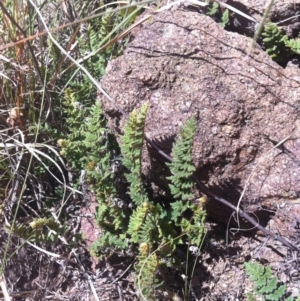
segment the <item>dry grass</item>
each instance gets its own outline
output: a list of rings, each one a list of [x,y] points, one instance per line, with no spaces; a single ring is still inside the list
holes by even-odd
[[[1,285],[3,296],[6,300],[22,300],[24,296],[31,295],[33,299],[50,297],[56,289],[71,278],[65,274],[61,282],[50,278],[58,276],[57,272],[63,270],[67,275],[70,265],[76,265],[78,272],[85,276],[88,258],[84,250],[78,251],[80,240],[68,223],[74,220],[64,212],[80,202],[80,191],[76,189],[61,155],[56,141],[69,131],[64,124],[63,93],[66,87],[75,83],[78,87],[84,81],[83,74],[87,74],[90,81],[100,89],[98,82],[100,74],[93,70],[87,71],[87,67],[94,67],[88,63],[103,50],[122,37],[110,41],[125,29],[133,13],[127,9],[133,7],[125,1],[110,2],[104,5],[102,1],[39,1],[37,5],[32,1],[0,1],[1,34],[0,39],[0,89],[1,97],[0,120],[0,174],[1,218],[4,225],[0,231],[1,276]],[[83,48],[84,40],[88,38],[86,32],[90,27],[101,28],[101,20],[110,6],[116,12],[122,11],[124,16],[120,24],[116,23],[112,24],[106,37],[98,43],[98,49]],[[86,282],[97,300],[97,294],[89,277]],[[62,291],[55,293],[56,297],[68,300]],[[95,98],[95,89],[90,97]],[[141,5],[150,2],[145,0]],[[76,249],[80,256],[75,255]],[[78,222],[72,227],[78,227]],[[37,276],[38,280],[33,282]]]

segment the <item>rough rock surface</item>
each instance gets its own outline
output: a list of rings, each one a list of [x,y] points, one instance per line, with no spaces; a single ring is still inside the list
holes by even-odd
[[[300,5],[297,1],[291,0],[282,0],[280,1],[274,1],[269,13],[269,18],[274,22],[279,22],[291,17],[295,16],[295,14],[299,11]],[[244,11],[248,13],[253,17],[259,21],[265,10],[267,6],[270,1],[262,0],[239,0],[237,1],[231,0],[224,1],[224,2]]]
[[[297,202],[300,195],[300,161],[299,116],[300,74],[297,68],[283,69],[274,62],[257,46],[252,52],[250,58],[247,54],[251,40],[236,33],[226,32],[210,18],[195,12],[180,10],[166,11],[156,16],[142,29],[123,55],[109,64],[106,75],[101,81],[101,85],[127,113],[147,102],[149,106],[146,128],[146,135],[155,141],[162,150],[171,155],[171,147],[179,128],[191,115],[197,118],[197,130],[194,143],[193,156],[199,179],[215,193],[236,204],[244,187],[247,183],[245,194],[241,205],[248,211],[257,211],[263,209],[274,210],[282,204],[290,201]],[[143,171],[147,179],[154,182],[153,186],[166,187],[168,171],[161,158],[149,147],[143,151]],[[103,105],[111,127],[118,136],[121,131],[124,120],[111,102],[103,98]],[[209,202],[208,211],[219,220],[228,221],[225,209],[215,202]],[[285,139],[282,144],[275,146]]]
[[[280,1],[275,1],[269,13],[268,19],[275,23],[279,22],[280,27],[290,36],[296,37],[298,34],[300,26],[300,19],[297,13],[299,12],[300,6],[299,2],[292,0],[282,0]],[[267,5],[270,1],[262,0],[228,0],[223,2],[228,4],[249,16],[260,22],[265,11]],[[236,30],[241,33],[249,35],[253,35],[255,27],[253,26],[253,22],[242,16],[238,14],[235,14],[234,17],[233,25]]]

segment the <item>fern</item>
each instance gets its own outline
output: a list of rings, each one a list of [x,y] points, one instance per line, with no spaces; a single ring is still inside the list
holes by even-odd
[[[219,5],[217,2],[213,2],[212,5],[209,5],[207,10],[206,15],[216,18],[217,15],[221,16],[218,13],[219,9]],[[219,24],[222,28],[226,28],[225,27],[229,22],[229,11],[227,8],[222,14],[220,20],[218,17]]]
[[[138,262],[136,263],[135,268],[137,275],[136,279],[135,284],[139,289],[142,295],[143,299],[148,301],[152,300],[156,300],[156,296],[155,291],[163,286],[163,281],[160,281],[157,276],[159,270],[160,262],[158,257],[156,253],[150,253],[150,246],[146,243],[141,243],[139,249],[140,253],[137,257]]]
[[[190,118],[186,123],[186,127],[181,127],[178,137],[175,142],[173,146],[173,162],[166,164],[169,166],[172,176],[168,177],[172,184],[169,185],[171,192],[175,198],[179,198],[184,201],[192,198],[193,194],[191,193],[191,189],[194,185],[191,177],[195,169],[194,165],[192,163],[192,150],[194,134],[196,129],[196,126],[194,118]]]
[[[96,215],[96,220],[102,231],[101,237],[92,245],[92,252],[98,256],[111,254],[118,250],[126,250],[129,246],[134,250],[134,245],[140,245],[139,253],[135,267],[137,277],[135,282],[140,288],[143,295],[149,300],[156,299],[156,289],[163,285],[164,277],[160,270],[163,258],[171,258],[169,266],[178,261],[173,254],[179,244],[194,244],[199,245],[204,236],[204,228],[205,212],[201,206],[191,203],[193,183],[191,177],[195,169],[192,163],[192,155],[193,139],[196,127],[194,119],[189,119],[181,129],[173,147],[173,162],[169,164],[172,175],[169,179],[171,180],[170,189],[177,199],[165,208],[151,201],[144,186],[141,163],[147,107],[147,104],[143,105],[138,113],[135,109],[129,116],[124,127],[124,133],[121,139],[120,148],[122,155],[121,159],[123,167],[121,171],[128,183],[130,200],[127,201],[134,206],[121,208],[118,206],[119,198],[114,175],[111,168],[112,151],[118,148],[107,126],[99,101],[93,106],[81,109],[77,104],[76,94],[67,89],[66,96],[66,111],[68,115],[67,121],[72,125],[72,130],[68,137],[59,142],[66,157],[77,161],[72,165],[79,170],[85,170],[87,183],[94,188],[99,204]],[[185,216],[185,212],[189,212],[189,220]],[[168,292],[170,296],[175,294]]]
[[[109,8],[106,10],[106,14],[101,18],[101,25],[100,36],[104,38],[105,37],[111,32],[112,28],[112,18],[113,14],[111,12],[111,8]]]
[[[225,28],[225,27],[229,22],[229,11],[227,8],[222,15],[220,25],[221,27]]]
[[[281,61],[287,58],[293,54],[300,54],[300,39],[289,39],[288,36],[284,35],[281,31],[276,24],[269,22],[265,27],[264,33],[262,35],[264,36],[263,41],[266,51],[274,61]]]
[[[139,115],[136,110],[131,113],[124,128],[124,134],[121,139],[121,143],[120,146],[123,157],[122,162],[125,167],[131,172],[125,174],[126,178],[130,185],[130,195],[133,201],[138,205],[148,202],[148,198],[145,190],[143,184],[141,170],[142,167],[141,160],[142,149],[144,140],[144,130],[146,115],[148,104],[144,104],[141,109]]]
[[[110,232],[106,232],[101,234],[101,236],[92,244],[91,249],[92,254],[96,256],[97,257],[102,257],[103,255],[104,254],[109,255],[113,254],[113,251],[120,250],[124,250],[128,249],[128,241],[125,236],[119,235],[115,235]]]
[[[190,208],[192,210],[193,214],[191,220],[187,223],[182,222],[182,232],[186,232],[188,235],[189,244],[199,246],[203,240],[203,239],[205,235],[205,227],[206,213],[202,208],[197,205],[191,205]]]
[[[190,203],[188,202],[177,201],[173,203],[171,203],[171,219],[176,223],[181,215],[190,207]]]
[[[267,53],[272,59],[276,61],[280,61],[282,60],[289,55],[288,50],[287,52],[286,44],[287,36],[283,34],[279,28],[274,24],[270,22],[266,24],[264,31],[262,34],[263,38],[263,43],[266,48]]]
[[[175,223],[175,225],[181,228],[181,232],[186,234],[190,244],[199,245],[203,238],[205,230],[204,225],[206,213],[201,206],[191,204],[190,199],[194,196],[190,189],[194,186],[191,176],[196,169],[192,163],[192,154],[193,142],[196,126],[194,118],[190,118],[183,127],[180,128],[178,136],[173,146],[173,162],[168,164],[168,165],[172,174],[168,179],[172,182],[169,185],[171,192],[175,198],[180,198],[180,200],[171,204],[171,218]],[[183,217],[183,213],[188,210],[193,212],[192,217],[188,220]]]
[[[265,298],[265,300],[277,301],[284,300],[289,301],[293,301],[293,297],[289,297],[286,299],[283,298],[286,293],[286,289],[285,285],[278,285],[278,278],[272,276],[271,269],[269,266],[265,267],[260,264],[256,263],[246,262],[245,265],[246,272],[252,282],[254,282],[254,290],[257,295]],[[248,300],[255,300],[253,294],[248,294],[249,296]]]
[[[62,147],[61,154],[62,155],[69,159],[71,163],[74,170],[80,170],[82,166],[81,165],[80,159],[86,151],[84,144],[82,141],[84,138],[84,131],[82,130],[82,126],[85,116],[85,112],[79,109],[76,105],[77,103],[75,95],[70,88],[65,90],[65,101],[64,103],[65,107],[64,112],[67,116],[66,118],[67,122],[70,127],[71,131],[67,138],[58,140],[58,144]]]
[[[67,122],[72,125],[73,132],[69,134],[68,139],[60,140],[59,143],[62,147],[61,153],[72,162],[72,166],[75,171],[86,170],[87,183],[94,186],[99,205],[96,216],[96,219],[100,227],[105,231],[111,231],[115,230],[126,231],[127,228],[128,218],[125,211],[121,210],[118,206],[114,176],[111,170],[111,158],[112,154],[118,147],[106,125],[106,121],[103,115],[100,102],[98,102],[90,108],[86,108],[84,112],[77,108],[74,109],[73,103],[76,102],[75,96],[68,90],[66,94],[66,110],[68,114]]]
[[[215,16],[218,11],[219,6],[217,2],[213,2],[212,6],[209,6],[208,11],[205,13],[210,16]]]
[[[140,241],[139,232],[141,229],[143,224],[144,224],[148,214],[150,210],[150,206],[149,203],[144,203],[143,205],[138,207],[133,213],[130,219],[130,220],[128,228],[128,234],[131,235],[131,241],[135,243],[141,242]]]
[[[300,40],[299,38],[297,39],[290,39],[285,41],[286,46],[289,48],[290,48],[291,51],[296,54],[300,54]]]
[[[117,192],[115,184],[114,175],[111,169],[111,153],[118,147],[112,137],[106,125],[106,122],[103,116],[100,102],[99,102],[91,108],[90,115],[86,120],[86,134],[83,142],[88,152],[81,160],[87,171],[87,176],[88,182],[96,187],[96,194],[99,205],[97,213],[97,222],[102,229],[112,231],[112,229],[116,230],[125,231],[127,228],[128,217],[126,215],[126,211],[120,210],[118,203]],[[93,163],[92,168],[88,169],[86,165]]]
[[[164,233],[172,234],[172,230],[168,227],[165,227],[164,221],[161,214],[163,209],[158,204],[148,203],[144,203],[135,210],[130,218],[130,220],[127,233],[130,235],[130,240],[135,243],[147,243],[151,247],[157,242],[165,237]]]

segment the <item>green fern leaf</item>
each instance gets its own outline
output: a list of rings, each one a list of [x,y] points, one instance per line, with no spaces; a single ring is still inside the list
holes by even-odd
[[[148,202],[148,198],[142,181],[142,175],[141,170],[142,166],[141,157],[144,139],[144,129],[148,105],[146,102],[142,107],[139,113],[135,110],[131,113],[128,119],[124,128],[124,134],[121,138],[121,142],[120,146],[123,157],[122,161],[123,165],[130,171],[125,176],[130,185],[130,195],[133,201],[138,205],[140,205],[145,202]]]
[[[213,2],[212,6],[208,8],[208,10],[206,14],[210,16],[214,16],[218,11],[219,6],[217,2]]]
[[[169,166],[172,176],[168,177],[172,184],[169,185],[171,192],[175,198],[179,198],[185,201],[190,199],[194,196],[190,191],[194,184],[191,178],[192,175],[195,170],[195,168],[192,163],[192,151],[194,134],[196,129],[196,124],[194,118],[190,118],[186,123],[186,125],[180,129],[178,136],[173,146],[173,162],[166,164]]]
[[[135,243],[141,242],[140,241],[139,236],[139,232],[142,227],[142,226],[144,223],[148,213],[151,205],[148,203],[144,203],[143,205],[138,207],[133,213],[130,218],[130,219],[127,232],[130,236],[131,234],[131,241]]]
[[[148,301],[156,300],[155,295],[155,290],[162,286],[164,282],[157,278],[157,273],[159,269],[160,264],[159,259],[156,253],[149,254],[150,249],[147,247],[148,252],[142,253],[138,256],[137,255],[138,262],[135,266],[136,274],[138,275],[135,282],[135,286],[140,290],[142,294],[144,299]],[[147,245],[146,243],[141,245]]]
[[[110,250],[119,249],[123,250],[128,248],[128,243],[126,239],[117,235],[113,235],[112,233],[105,232],[93,243],[91,247],[92,253],[93,253],[98,257],[99,257],[108,250]]]
[[[250,280],[252,281],[256,281],[257,279],[262,278],[262,276],[264,273],[264,267],[258,263],[246,262],[244,263],[246,272],[249,277],[250,275]]]
[[[225,28],[225,27],[229,22],[229,11],[227,8],[222,15],[220,26],[224,28]]]
[[[278,301],[284,296],[286,289],[287,288],[283,285],[281,286],[276,290],[272,293],[268,294],[266,294],[265,298],[267,299],[265,300]]]
[[[285,43],[287,47],[291,49],[291,51],[297,54],[300,54],[300,39],[289,39],[291,40],[286,40]]]
[[[282,33],[280,29],[278,28],[276,24],[270,22],[265,25],[264,32],[262,33],[263,39],[263,43],[266,49],[266,51],[271,58],[276,61],[281,61],[291,55],[291,51],[287,48],[286,43],[288,39],[288,37]]]
[[[271,272],[271,268],[268,266],[265,268],[261,265],[257,263],[253,263],[249,262],[244,264],[245,268],[247,274],[254,283],[254,288],[256,293],[260,296],[264,297],[266,299],[264,300],[278,301],[282,299],[286,291],[285,285],[278,286],[278,281],[277,277],[273,277]],[[294,300],[288,298],[289,301]]]
[[[271,277],[269,280],[268,277],[266,283],[263,283],[266,285],[262,285],[262,287],[257,291],[261,294],[267,294],[273,292],[277,287],[277,278],[275,277]]]
[[[175,222],[177,222],[179,216],[180,218],[181,214],[189,208],[189,203],[185,203],[185,204],[181,201],[177,201],[173,203],[171,203],[171,210],[172,208],[171,215],[171,219]]]

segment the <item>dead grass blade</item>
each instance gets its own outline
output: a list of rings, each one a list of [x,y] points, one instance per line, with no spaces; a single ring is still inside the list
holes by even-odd
[[[95,18],[102,16],[106,14],[106,11],[101,13],[89,16],[73,22],[67,23],[57,27],[40,32],[39,32],[34,35],[29,36],[21,39],[15,42],[10,43],[2,46],[0,46],[0,51],[13,47],[14,47],[25,42],[27,42],[41,36],[58,31],[65,28],[78,24],[82,23]],[[111,10],[111,13],[117,12],[137,5],[137,2],[133,4],[130,4],[122,7]],[[143,0],[145,1],[138,2],[138,5],[142,5],[147,4],[153,2],[153,0]],[[182,1],[184,0],[179,0]],[[1,5],[1,0],[0,3]]]
[[[11,301],[10,296],[9,296],[7,288],[5,283],[2,277],[0,277],[0,285],[4,298],[5,301]]]

